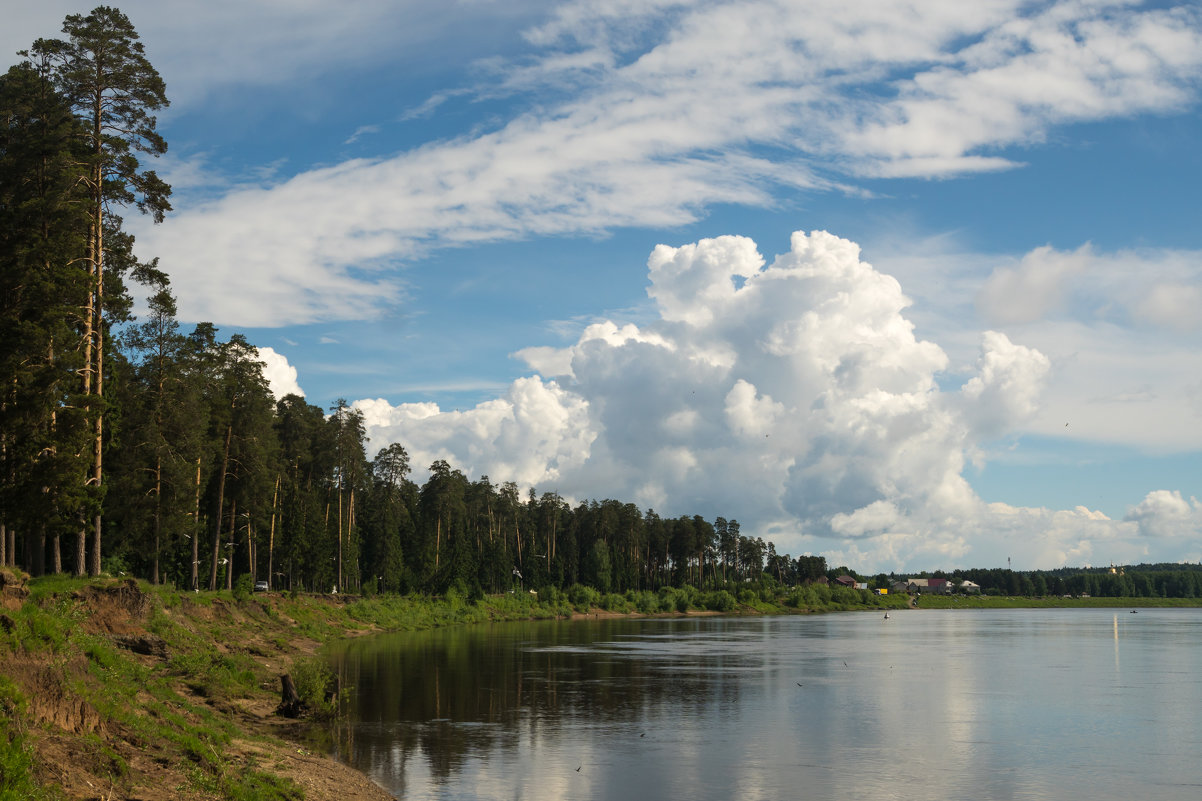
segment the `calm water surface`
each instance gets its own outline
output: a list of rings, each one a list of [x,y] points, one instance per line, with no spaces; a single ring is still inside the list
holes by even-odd
[[[968,797],[980,799],[1190,799],[1202,797],[1202,610],[931,610],[894,612],[889,620],[869,612],[800,617],[603,620],[496,625],[377,637],[348,643],[331,657],[353,693],[350,721],[337,754],[404,799],[602,799],[607,801],[769,799]]]

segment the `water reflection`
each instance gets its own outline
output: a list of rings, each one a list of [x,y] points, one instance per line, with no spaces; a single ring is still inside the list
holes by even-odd
[[[1202,740],[1191,711],[1202,698],[1198,637],[1202,616],[1197,610],[1149,611],[1124,621],[1106,610],[997,611],[905,612],[884,623],[874,614],[742,619],[604,620],[495,625],[354,640],[331,657],[345,682],[357,688],[340,755],[404,798],[516,799],[745,798],[892,796],[905,787],[994,798],[1061,798],[1066,775],[1080,792],[1113,799],[1122,790],[1147,798],[1151,781],[1169,797],[1202,777],[1189,756]]]

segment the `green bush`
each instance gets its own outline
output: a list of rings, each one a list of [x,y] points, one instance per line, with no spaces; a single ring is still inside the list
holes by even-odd
[[[241,601],[246,601],[251,597],[254,582],[251,574],[242,574],[235,580],[233,588],[233,595],[236,600]]]
[[[547,585],[537,591],[537,598],[540,603],[554,606],[567,600],[567,597],[563,590],[554,585]]]
[[[600,606],[607,611],[623,613],[629,612],[632,606],[624,595],[613,593],[606,593],[601,599]]]
[[[705,600],[705,604],[706,608],[712,611],[725,612],[733,611],[737,606],[737,602],[734,596],[729,592],[725,590],[718,590],[708,594]]]
[[[570,586],[567,593],[569,601],[578,611],[586,612],[591,608],[598,605],[600,600],[600,594],[594,588],[583,585],[577,583]]]
[[[292,667],[291,673],[299,698],[313,716],[324,719],[330,719],[336,715],[341,697],[347,691],[337,687],[336,676],[324,661],[314,658],[298,660]]]
[[[646,590],[642,591],[633,591],[628,593],[628,598],[638,612],[645,614],[655,614],[661,611],[660,599],[655,593]]]

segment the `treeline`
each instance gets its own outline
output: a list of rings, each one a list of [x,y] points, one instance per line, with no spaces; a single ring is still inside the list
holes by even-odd
[[[1014,571],[1007,569],[973,569],[917,574],[921,577],[951,578],[976,582],[985,594],[1032,597],[1056,596],[1202,598],[1202,565],[1192,564],[1158,563],[1110,568],[1072,568],[1066,567],[1043,571]]]
[[[210,323],[182,330],[167,274],[156,262],[138,263],[118,210],[133,207],[159,221],[169,209],[170,188],[138,159],[167,152],[153,113],[168,105],[164,86],[127,16],[104,6],[65,19],[62,39],[38,39],[0,79],[0,564],[21,565],[31,573],[130,574],[189,588],[232,588],[240,575],[282,588],[440,592],[457,585],[470,593],[583,583],[605,592],[688,584],[698,587],[761,579],[765,571],[782,584],[804,581],[827,573],[821,556],[792,559],[761,539],[743,536],[734,519],[668,518],[613,500],[570,506],[554,492],[522,498],[516,485],[469,479],[442,460],[434,464],[424,485],[413,484],[405,448],[391,444],[369,460],[362,417],[343,400],[327,411],[293,395],[275,402],[264,379],[256,348],[238,334],[224,340]],[[130,281],[143,284],[149,310],[140,321],[131,317]]]

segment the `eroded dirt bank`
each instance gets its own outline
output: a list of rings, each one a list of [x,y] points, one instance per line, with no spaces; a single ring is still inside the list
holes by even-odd
[[[311,719],[291,720],[275,713],[280,699],[280,677],[316,652],[319,644],[338,623],[336,601],[311,600],[300,602],[276,594],[237,601],[230,597],[176,595],[150,590],[131,580],[88,583],[62,581],[62,588],[38,586],[33,592],[21,573],[0,572],[0,717],[5,717],[10,750],[20,747],[33,758],[27,773],[43,798],[161,801],[180,799],[308,799],[312,801],[378,801],[393,797],[362,775],[307,744],[316,724]]]

